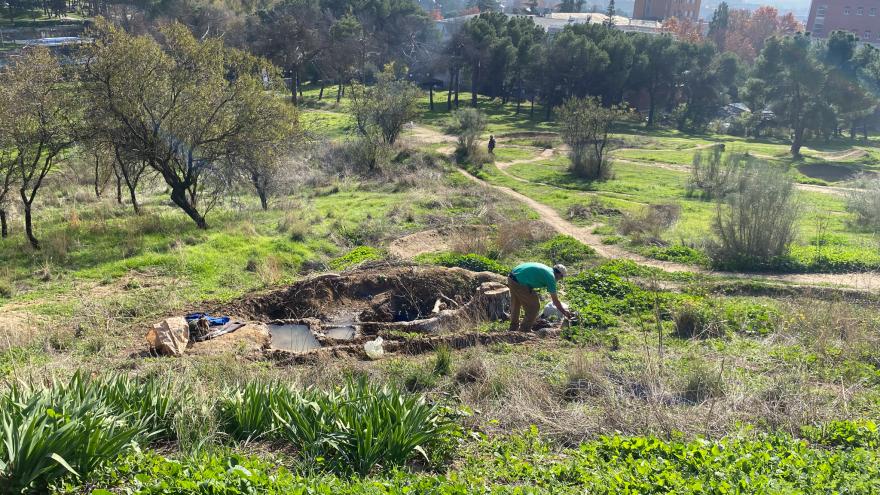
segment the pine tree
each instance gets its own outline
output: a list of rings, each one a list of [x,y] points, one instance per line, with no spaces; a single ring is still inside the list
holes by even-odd
[[[607,7],[606,14],[607,18],[604,24],[610,27],[614,26],[615,23],[614,18],[616,14],[615,4],[615,0],[610,0]]]

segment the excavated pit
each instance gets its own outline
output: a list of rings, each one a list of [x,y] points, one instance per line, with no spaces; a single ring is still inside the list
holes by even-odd
[[[224,310],[240,319],[265,324],[269,335],[263,350],[270,356],[283,360],[306,361],[310,356],[363,355],[363,344],[381,335],[389,349],[407,348],[409,340],[433,341],[462,336],[461,330],[479,322],[505,319],[509,310],[510,297],[502,276],[491,273],[477,273],[457,268],[410,266],[388,266],[363,269],[341,274],[323,274],[298,282],[284,289],[245,299]]]

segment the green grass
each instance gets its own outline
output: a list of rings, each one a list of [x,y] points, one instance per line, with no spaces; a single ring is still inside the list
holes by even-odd
[[[852,492],[871,493],[880,488],[880,461],[876,450],[860,446],[851,449],[827,448],[795,439],[785,434],[732,436],[710,440],[665,440],[650,436],[609,436],[583,443],[579,447],[556,451],[541,439],[535,430],[522,434],[483,440],[474,444],[459,467],[445,474],[396,472],[389,475],[350,479],[331,477],[300,477],[295,470],[277,466],[277,461],[227,452],[203,455],[176,461],[151,452],[125,457],[118,469],[106,472],[96,485],[103,487],[128,486],[137,494],[182,493],[211,494],[219,487],[229,487],[222,493],[335,493],[339,494],[430,493],[446,494],[497,493],[573,494],[578,493],[678,493],[685,494],[746,492],[755,494]],[[104,495],[104,491],[91,492]]]
[[[594,197],[600,197],[608,206],[634,212],[648,204],[677,203],[682,207],[681,219],[664,235],[670,242],[699,245],[711,233],[716,209],[715,203],[687,197],[685,189],[688,178],[687,172],[630,163],[615,163],[614,178],[606,181],[584,181],[568,173],[568,158],[558,157],[553,159],[513,165],[507,169],[508,173],[530,182],[524,183],[507,177],[490,164],[485,167],[480,176],[492,182],[506,186],[551,206],[564,216],[571,205],[586,204]],[[798,236],[791,253],[800,268],[791,268],[797,271],[845,271],[871,269],[880,265],[875,236],[871,233],[857,230],[850,223],[842,196],[800,190],[799,195],[802,211]],[[823,234],[820,249],[814,248],[818,234]],[[614,217],[604,219],[614,223]]]

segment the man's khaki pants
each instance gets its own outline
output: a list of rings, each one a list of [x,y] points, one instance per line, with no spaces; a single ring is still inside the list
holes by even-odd
[[[511,298],[510,325],[510,331],[531,331],[540,311],[540,300],[538,294],[532,289],[515,281],[508,276],[507,284],[510,290]],[[525,315],[521,325],[519,325],[519,317],[521,308],[525,309]]]

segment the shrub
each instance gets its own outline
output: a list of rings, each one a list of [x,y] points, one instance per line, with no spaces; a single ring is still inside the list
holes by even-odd
[[[485,115],[479,110],[475,108],[461,108],[452,113],[447,123],[445,131],[450,134],[458,136],[458,145],[456,151],[456,155],[459,161],[463,161],[474,156],[477,149],[477,141],[486,128],[487,120]]]
[[[487,271],[505,275],[510,272],[510,268],[496,261],[480,255],[472,254],[464,254],[445,253],[434,256],[433,262],[441,266],[462,268],[476,272],[482,272]]]
[[[585,245],[576,239],[570,236],[560,234],[542,244],[540,248],[546,258],[554,263],[574,264],[586,260],[595,256],[595,251],[590,247]]]
[[[720,240],[720,248],[714,253],[716,262],[724,266],[735,266],[745,268],[755,268],[769,263],[785,254],[794,237],[796,224],[799,214],[799,209],[794,197],[795,193],[793,181],[782,171],[764,163],[756,162],[748,169],[741,169],[737,175],[733,191],[723,199],[719,199],[714,228]]]
[[[733,190],[737,173],[748,166],[752,159],[748,154],[736,153],[724,153],[724,145],[714,145],[710,150],[695,154],[692,163],[691,174],[686,187],[686,192],[688,196],[698,195],[704,199],[722,198]]]
[[[372,261],[384,259],[384,254],[381,250],[368,246],[360,246],[353,249],[344,255],[330,260],[328,264],[333,270],[344,270],[368,261]]]
[[[676,222],[680,216],[681,208],[679,204],[652,204],[636,212],[624,214],[618,226],[619,231],[624,235],[630,236],[633,242],[637,244],[662,244],[662,233]]]
[[[865,181],[863,185],[864,189],[847,191],[846,196],[846,209],[854,215],[854,223],[860,227],[873,230],[880,230],[880,179],[875,178]]]

